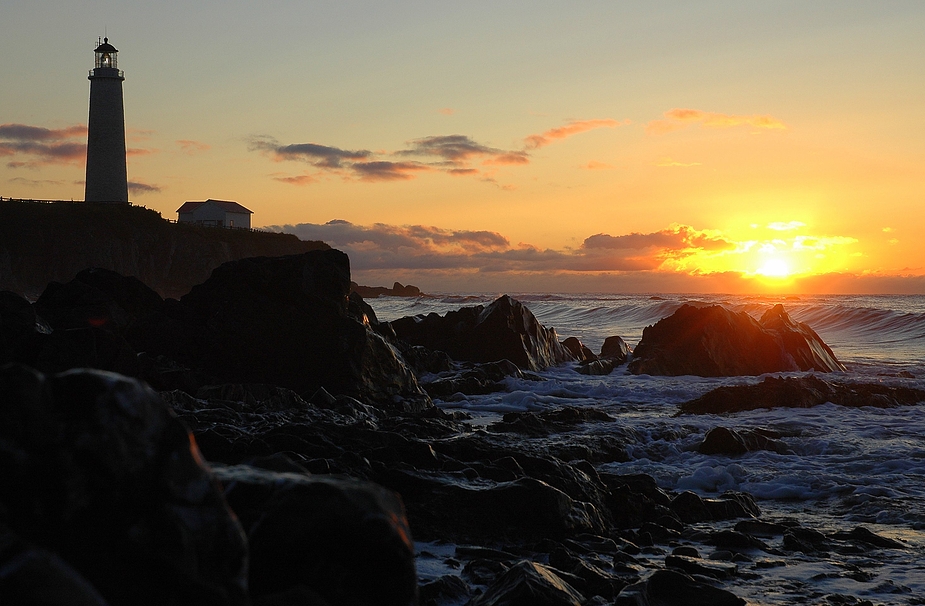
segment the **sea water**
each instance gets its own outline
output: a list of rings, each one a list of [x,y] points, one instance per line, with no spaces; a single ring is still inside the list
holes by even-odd
[[[508,379],[504,392],[436,402],[441,407],[467,410],[477,425],[491,422],[504,412],[552,409],[564,406],[594,406],[610,414],[614,422],[587,424],[581,431],[620,436],[631,460],[604,466],[604,470],[622,474],[647,473],[669,491],[691,490],[708,497],[730,490],[746,491],[756,497],[766,520],[797,519],[802,525],[828,533],[847,531],[862,525],[879,534],[906,542],[908,550],[880,550],[874,559],[787,557],[788,565],[763,570],[761,583],[736,582],[729,588],[755,604],[815,603],[813,597],[837,593],[885,604],[925,604],[925,514],[925,405],[894,408],[850,408],[827,404],[807,409],[756,410],[727,415],[677,415],[678,405],[719,386],[757,383],[762,377],[705,378],[636,376],[621,367],[605,377],[578,374],[573,363],[543,371],[544,382]],[[547,327],[555,327],[561,340],[574,335],[595,352],[609,335],[621,336],[632,349],[640,340],[644,328],[671,314],[685,303],[704,305],[717,304],[758,317],[773,305],[780,303],[793,319],[813,327],[848,370],[826,376],[841,382],[874,382],[925,389],[925,296],[802,296],[781,299],[724,295],[633,295],[513,294]],[[759,451],[740,456],[702,455],[696,449],[709,429],[716,427],[771,429],[779,433],[793,454]],[[450,295],[410,298],[385,297],[369,301],[381,321],[490,303],[498,295]],[[863,575],[844,573],[851,566],[865,571]]]

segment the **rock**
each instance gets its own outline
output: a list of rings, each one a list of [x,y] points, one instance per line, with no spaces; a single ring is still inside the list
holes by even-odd
[[[783,547],[788,550],[793,551],[799,551],[808,554],[819,552],[828,552],[831,548],[831,544],[828,538],[820,532],[813,529],[800,527],[794,527],[785,531],[783,538]]]
[[[84,369],[48,376],[22,366],[5,366],[0,374],[0,486],[0,508],[11,531],[23,540],[58,555],[111,604],[219,603],[247,604],[246,540],[184,426],[173,416],[157,394],[139,382],[115,374]]]
[[[106,602],[89,582],[63,560],[47,550],[26,545],[7,532],[0,532],[0,595],[5,603],[50,606],[108,606]]]
[[[383,287],[376,287],[364,286],[351,282],[351,292],[354,292],[364,298],[377,298],[381,296],[414,297],[423,296],[418,287],[410,285],[403,285],[396,281],[391,288]]]
[[[344,477],[318,476],[295,472],[277,472],[246,465],[215,467],[215,474],[226,487],[226,498],[242,522],[250,542],[250,587],[253,598],[282,593],[303,585],[334,606],[408,606],[416,601],[416,582],[413,546],[401,499],[398,495],[372,483]]]
[[[37,325],[37,319],[33,306],[24,298],[10,291],[0,291],[0,365],[11,362],[27,363],[34,355],[34,338],[38,334]]]
[[[810,370],[829,372],[845,370],[828,348],[809,327],[793,322],[779,305],[766,313],[761,324],[745,312],[733,312],[717,305],[702,307],[683,305],[673,315],[645,328],[641,342],[636,347],[629,368],[634,374],[720,376],[758,375],[772,372]]]
[[[793,454],[791,450],[781,441],[773,438],[779,436],[766,430],[756,429],[748,429],[736,430],[723,427],[717,427],[709,430],[698,448],[698,452],[705,454],[717,454],[738,455],[761,450],[767,450],[783,454]]]
[[[899,541],[878,535],[866,528],[860,526],[853,529],[849,532],[840,532],[836,533],[831,537],[839,540],[850,541],[873,547],[892,549],[906,549],[908,546]]]
[[[570,353],[573,359],[583,362],[594,362],[598,357],[576,337],[569,337],[560,344]]]
[[[506,572],[481,595],[469,602],[469,606],[581,606],[585,598],[549,568],[541,564],[521,560]]]
[[[367,323],[349,314],[349,262],[346,255],[336,249],[283,257],[246,259],[227,263],[216,269],[205,283],[197,286],[176,305],[165,306],[165,312],[156,322],[151,322],[136,343],[136,349],[167,356],[193,368],[200,368],[223,382],[269,383],[294,390],[306,399],[319,388],[365,400],[391,410],[421,410],[432,405],[397,351]]]
[[[468,395],[481,395],[505,390],[508,387],[501,382],[507,377],[512,377],[518,379],[524,379],[525,375],[514,363],[505,359],[498,361],[480,364],[471,364],[452,374],[445,373],[441,376],[423,384],[424,388],[431,397],[436,398],[446,399],[455,394],[460,393]]]
[[[627,345],[621,337],[617,336],[611,336],[606,338],[601,348],[600,357],[612,358],[617,366],[626,363],[630,351]]]
[[[614,606],[744,606],[746,601],[730,592],[695,580],[687,574],[671,570],[657,570],[644,580],[623,589],[617,597]]]
[[[777,304],[763,314],[760,320],[761,326],[780,335],[784,349],[792,358],[800,370],[814,370],[820,372],[829,372],[846,371],[845,366],[838,361],[833,352],[807,324],[793,321],[785,311],[782,305]]]
[[[689,575],[698,575],[720,579],[726,579],[736,575],[738,571],[738,567],[733,564],[726,564],[706,562],[699,558],[676,554],[672,554],[667,556],[665,560],[666,567],[677,569]]]
[[[423,346],[429,349],[445,351],[455,360],[478,362],[492,362],[504,359],[510,360],[523,370],[537,371],[570,360],[572,355],[559,343],[555,330],[543,327],[523,304],[505,294],[487,306],[478,305],[448,312],[443,316],[433,313],[423,316],[406,317],[389,322],[397,336],[410,344]]]
[[[744,493],[729,491],[723,494],[717,499],[704,499],[690,491],[684,491],[671,500],[670,509],[685,523],[693,523],[709,521],[718,521],[746,517],[756,517],[760,516],[760,510],[752,497]]]
[[[471,591],[468,585],[458,576],[449,573],[429,582],[423,583],[419,586],[419,604],[422,606],[434,606],[451,602],[454,603],[464,603],[471,596]]]
[[[607,375],[613,371],[617,364],[615,360],[611,358],[602,358],[585,364],[580,364],[576,369],[576,371],[582,374],[594,376]]]
[[[916,404],[925,400],[925,390],[908,387],[858,383],[842,384],[826,381],[812,375],[800,377],[767,377],[755,385],[723,386],[710,391],[698,398],[679,405],[681,412],[699,414],[720,414],[765,408],[787,407],[794,408],[808,408],[829,402],[844,406],[854,407],[865,406],[886,407]]]

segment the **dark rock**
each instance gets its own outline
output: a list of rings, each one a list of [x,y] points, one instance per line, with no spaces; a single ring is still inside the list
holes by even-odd
[[[767,550],[767,545],[761,541],[749,535],[733,530],[721,530],[710,533],[705,542],[710,545],[724,549],[737,550],[745,550],[756,549]]]
[[[383,287],[374,287],[359,285],[353,282],[350,283],[351,291],[356,293],[363,298],[377,298],[381,296],[416,297],[423,295],[418,287],[411,285],[403,285],[396,281],[391,288]]]
[[[225,382],[270,383],[291,389],[307,397],[323,386],[331,392],[359,398],[389,409],[419,410],[431,404],[398,353],[372,328],[348,312],[349,264],[346,254],[332,249],[285,257],[248,259],[227,263],[216,269],[206,282],[193,288],[177,305],[165,306],[165,313],[155,322],[151,322],[136,343],[136,349],[165,355],[191,367],[200,367]]]
[[[576,337],[569,337],[560,344],[570,353],[573,359],[584,362],[594,362],[598,357]]]
[[[595,408],[562,407],[552,410],[537,412],[513,412],[504,414],[502,420],[490,425],[488,430],[498,432],[514,432],[538,437],[569,430],[588,422],[613,422],[614,418],[602,411]]]
[[[66,562],[49,551],[24,544],[7,532],[0,532],[0,595],[4,603],[43,606],[108,606],[106,601],[99,594],[94,587]]]
[[[559,343],[555,330],[545,328],[523,304],[506,295],[487,306],[466,307],[448,312],[442,317],[435,313],[424,316],[406,317],[390,322],[397,336],[409,343],[447,352],[454,360],[478,362],[491,362],[504,359],[510,360],[522,369],[536,371],[571,359],[569,352]]]
[[[878,535],[866,528],[860,526],[853,529],[849,532],[839,532],[832,535],[832,538],[845,541],[851,541],[868,546],[891,549],[906,549],[908,546],[899,541]]]
[[[485,593],[473,599],[468,606],[581,606],[585,598],[549,568],[538,563],[522,561],[514,565],[487,589]]]
[[[185,428],[170,412],[158,395],[139,382],[110,373],[87,370],[73,370],[49,377],[23,366],[5,366],[0,374],[0,486],[0,508],[11,531],[23,540],[57,554],[111,604],[219,603],[246,604],[246,540]]]
[[[682,522],[691,523],[726,520],[742,517],[756,517],[760,516],[760,510],[752,497],[744,493],[730,491],[725,493],[716,499],[704,499],[690,491],[684,491],[671,500],[670,509],[676,513]]]
[[[431,397],[445,399],[455,394],[480,395],[502,391],[508,388],[502,382],[505,377],[526,378],[521,370],[511,361],[504,359],[493,362],[470,365],[449,376],[441,376],[422,385]]]
[[[645,328],[642,339],[635,349],[629,368],[634,374],[720,376],[759,375],[771,372],[809,370],[828,372],[844,370],[831,351],[808,326],[791,321],[781,307],[777,306],[768,312],[760,323],[744,312],[732,312],[720,306],[699,307],[684,305],[671,316]]]
[[[666,567],[675,568],[689,575],[698,575],[705,576],[717,579],[725,579],[734,576],[738,571],[738,567],[733,564],[728,564],[708,563],[699,558],[676,554],[672,554],[667,556],[665,560]]]
[[[747,534],[754,537],[767,538],[772,538],[782,536],[787,529],[785,525],[755,520],[743,520],[736,523],[734,530],[740,532]]]
[[[620,365],[626,362],[630,351],[627,345],[621,337],[617,336],[611,336],[606,338],[601,348],[600,357],[604,357],[613,359],[616,365]]]
[[[120,335],[100,328],[86,327],[85,328],[63,329],[56,330],[49,335],[40,335],[36,341],[37,351],[29,364],[43,372],[56,373],[75,368],[91,368],[119,373],[126,376],[139,377],[141,369],[137,354],[130,344]]]
[[[691,558],[701,558],[700,554],[697,549],[691,546],[684,545],[686,546],[679,546],[672,550],[672,555],[685,556]]]
[[[470,597],[471,591],[469,587],[459,576],[453,575],[444,575],[434,580],[421,584],[419,588],[419,604],[422,606],[436,606],[440,604],[449,602],[458,603]]]
[[[723,386],[710,391],[699,398],[680,404],[681,413],[708,414],[720,414],[765,408],[787,407],[794,408],[808,408],[829,402],[843,406],[856,407],[864,406],[885,407],[914,405],[925,400],[925,390],[899,386],[890,386],[877,383],[871,384],[840,384],[823,380],[813,375],[800,377],[767,377],[756,385]]]
[[[24,298],[10,291],[0,291],[0,365],[11,362],[29,363],[34,355],[34,339],[39,332],[37,328],[37,319],[33,306]]]
[[[723,427],[716,427],[708,431],[698,449],[701,454],[718,454],[739,455],[754,451],[767,450],[783,454],[794,454],[782,441],[776,439],[773,433],[758,429],[748,429],[736,430]]]
[[[809,554],[820,552],[828,552],[831,548],[831,544],[828,538],[820,532],[812,529],[800,527],[789,528],[784,534],[783,539],[783,545],[785,549],[792,551],[798,551]]]
[[[273,472],[249,466],[215,466],[215,474],[227,487],[226,498],[244,526],[250,542],[250,588],[252,596],[275,594],[303,584],[334,606],[410,605],[416,598],[416,579],[411,538],[401,499],[397,495],[374,484],[349,478]]]
[[[613,358],[602,358],[590,362],[586,364],[582,364],[576,367],[576,371],[582,374],[594,376],[600,376],[610,374],[618,364]]]
[[[64,284],[51,282],[35,303],[36,312],[56,330],[91,327],[105,329],[122,335],[139,321],[161,311],[164,302],[160,295],[133,276],[123,276],[113,271],[100,268],[91,268],[79,272],[71,281]]]
[[[842,363],[838,362],[833,352],[807,324],[793,321],[785,311],[782,305],[776,304],[762,315],[760,322],[762,327],[779,335],[783,343],[783,348],[793,359],[799,369],[804,371],[813,370],[820,372],[834,372],[847,370]]]
[[[744,606],[746,601],[730,592],[695,580],[687,574],[671,570],[657,570],[644,580],[625,588],[618,596],[614,606]]]

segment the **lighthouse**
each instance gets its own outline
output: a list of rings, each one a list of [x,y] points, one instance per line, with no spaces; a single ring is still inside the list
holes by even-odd
[[[124,115],[122,83],[124,79],[123,72],[118,69],[117,60],[118,50],[105,39],[95,50],[95,67],[89,72],[90,90],[86,172],[85,202],[115,203],[128,204]]]

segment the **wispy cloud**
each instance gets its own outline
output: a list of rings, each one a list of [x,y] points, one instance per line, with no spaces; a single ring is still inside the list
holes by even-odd
[[[162,191],[162,187],[152,184],[148,184],[137,181],[128,181],[128,189],[131,194],[137,196],[152,193],[158,193]]]
[[[604,170],[617,168],[615,166],[605,163],[593,160],[592,160],[582,167],[591,170]]]
[[[659,120],[653,120],[646,125],[646,132],[650,134],[662,134],[681,129],[696,124],[709,128],[727,128],[739,126],[746,126],[757,129],[768,130],[783,130],[787,128],[781,120],[769,115],[743,115],[729,114],[682,108],[675,108],[664,113],[664,118]]]
[[[612,128],[621,124],[613,119],[571,121],[565,125],[525,138],[523,149],[505,149],[480,142],[467,135],[459,134],[426,136],[407,141],[404,149],[374,152],[368,149],[348,149],[314,143],[283,144],[273,137],[264,135],[248,138],[249,150],[266,154],[275,161],[298,161],[308,163],[323,173],[336,174],[346,178],[362,181],[385,181],[408,180],[423,172],[441,172],[454,176],[476,176],[503,189],[512,189],[510,185],[499,185],[495,178],[497,167],[526,165],[530,163],[530,151],[581,132],[598,128]],[[274,179],[287,183],[302,185],[317,181],[319,175],[304,175],[288,176],[272,175]],[[391,161],[394,157],[409,158],[405,161]]]
[[[37,168],[44,165],[77,163],[86,157],[86,126],[78,125],[57,129],[53,129],[21,124],[8,123],[0,125],[0,156],[11,157],[6,166],[13,168]]]
[[[563,126],[550,129],[542,133],[530,135],[525,138],[525,147],[528,149],[537,149],[548,145],[553,142],[564,139],[573,135],[595,129],[602,128],[616,128],[620,123],[613,119],[592,119],[590,120],[574,120]]]
[[[175,143],[180,147],[181,151],[189,155],[194,155],[208,150],[212,147],[205,143],[193,140],[187,140],[177,140]]]
[[[455,113],[455,109],[447,107],[439,109],[438,111],[442,114],[448,116],[452,115]]]
[[[676,161],[669,157],[665,157],[658,160],[655,164],[655,166],[660,167],[688,167],[699,166],[702,164],[698,162],[690,162],[688,163]]]
[[[773,222],[768,224],[767,227],[772,230],[779,231],[791,231],[799,229],[804,227],[807,225],[805,223],[798,221],[791,221],[787,222]]]

